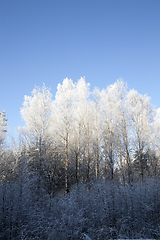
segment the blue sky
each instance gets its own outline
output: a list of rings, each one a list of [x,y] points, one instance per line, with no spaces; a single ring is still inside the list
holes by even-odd
[[[42,86],[43,81],[55,96],[57,84],[67,77],[75,81],[82,76],[86,76],[86,81],[90,83],[92,89],[96,86],[101,89],[113,83],[120,77],[129,84],[129,88],[135,88],[139,93],[143,94],[147,93],[151,98],[151,103],[157,107],[160,107],[160,14],[160,0],[71,0],[0,0],[0,111],[5,110],[10,129],[9,134],[15,135],[15,129],[19,126],[23,126],[25,122],[21,121],[20,110],[22,106],[24,95],[29,95],[35,86]]]

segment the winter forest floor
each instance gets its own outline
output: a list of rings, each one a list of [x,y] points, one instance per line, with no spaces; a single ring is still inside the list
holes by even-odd
[[[132,184],[132,186],[114,183],[109,181],[105,183],[102,181],[83,185],[73,186],[70,192],[61,196],[51,197],[39,189],[37,192],[25,185],[20,187],[16,182],[1,185],[0,192],[1,203],[0,210],[2,214],[0,214],[0,239],[21,239],[66,240],[89,239],[93,240],[116,239],[160,239],[160,178],[155,178]]]

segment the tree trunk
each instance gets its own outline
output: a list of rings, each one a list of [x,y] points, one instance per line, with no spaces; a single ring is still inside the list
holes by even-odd
[[[66,159],[65,166],[65,192],[68,193],[69,192],[68,185],[68,133],[65,140],[65,155]]]

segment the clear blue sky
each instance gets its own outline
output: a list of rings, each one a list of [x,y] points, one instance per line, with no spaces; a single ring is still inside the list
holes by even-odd
[[[90,83],[92,89],[96,86],[102,89],[114,82],[120,77],[124,79],[128,84],[130,88],[135,88],[139,93],[143,94],[147,93],[151,97],[151,101],[156,107],[160,107],[160,0],[51,0],[0,0],[0,111],[5,110],[10,128],[10,133],[15,134],[15,129],[24,124],[21,120],[20,109],[22,106],[24,95],[29,95],[35,86],[42,86],[43,81],[55,96],[57,84],[67,77],[75,81],[82,76],[86,76],[86,81]]]

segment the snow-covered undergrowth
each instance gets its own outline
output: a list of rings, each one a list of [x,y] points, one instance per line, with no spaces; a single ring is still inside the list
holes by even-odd
[[[99,182],[76,186],[73,187],[70,193],[59,197],[58,196],[51,199],[44,193],[39,194],[26,188],[21,196],[21,190],[17,183],[12,183],[5,185],[1,185],[0,192],[0,210],[2,214],[0,214],[0,239],[46,239],[50,240],[84,239],[98,240],[111,239],[148,239],[160,239],[160,183],[159,179],[150,179],[140,183],[135,183],[131,186],[118,184],[111,182]]]

